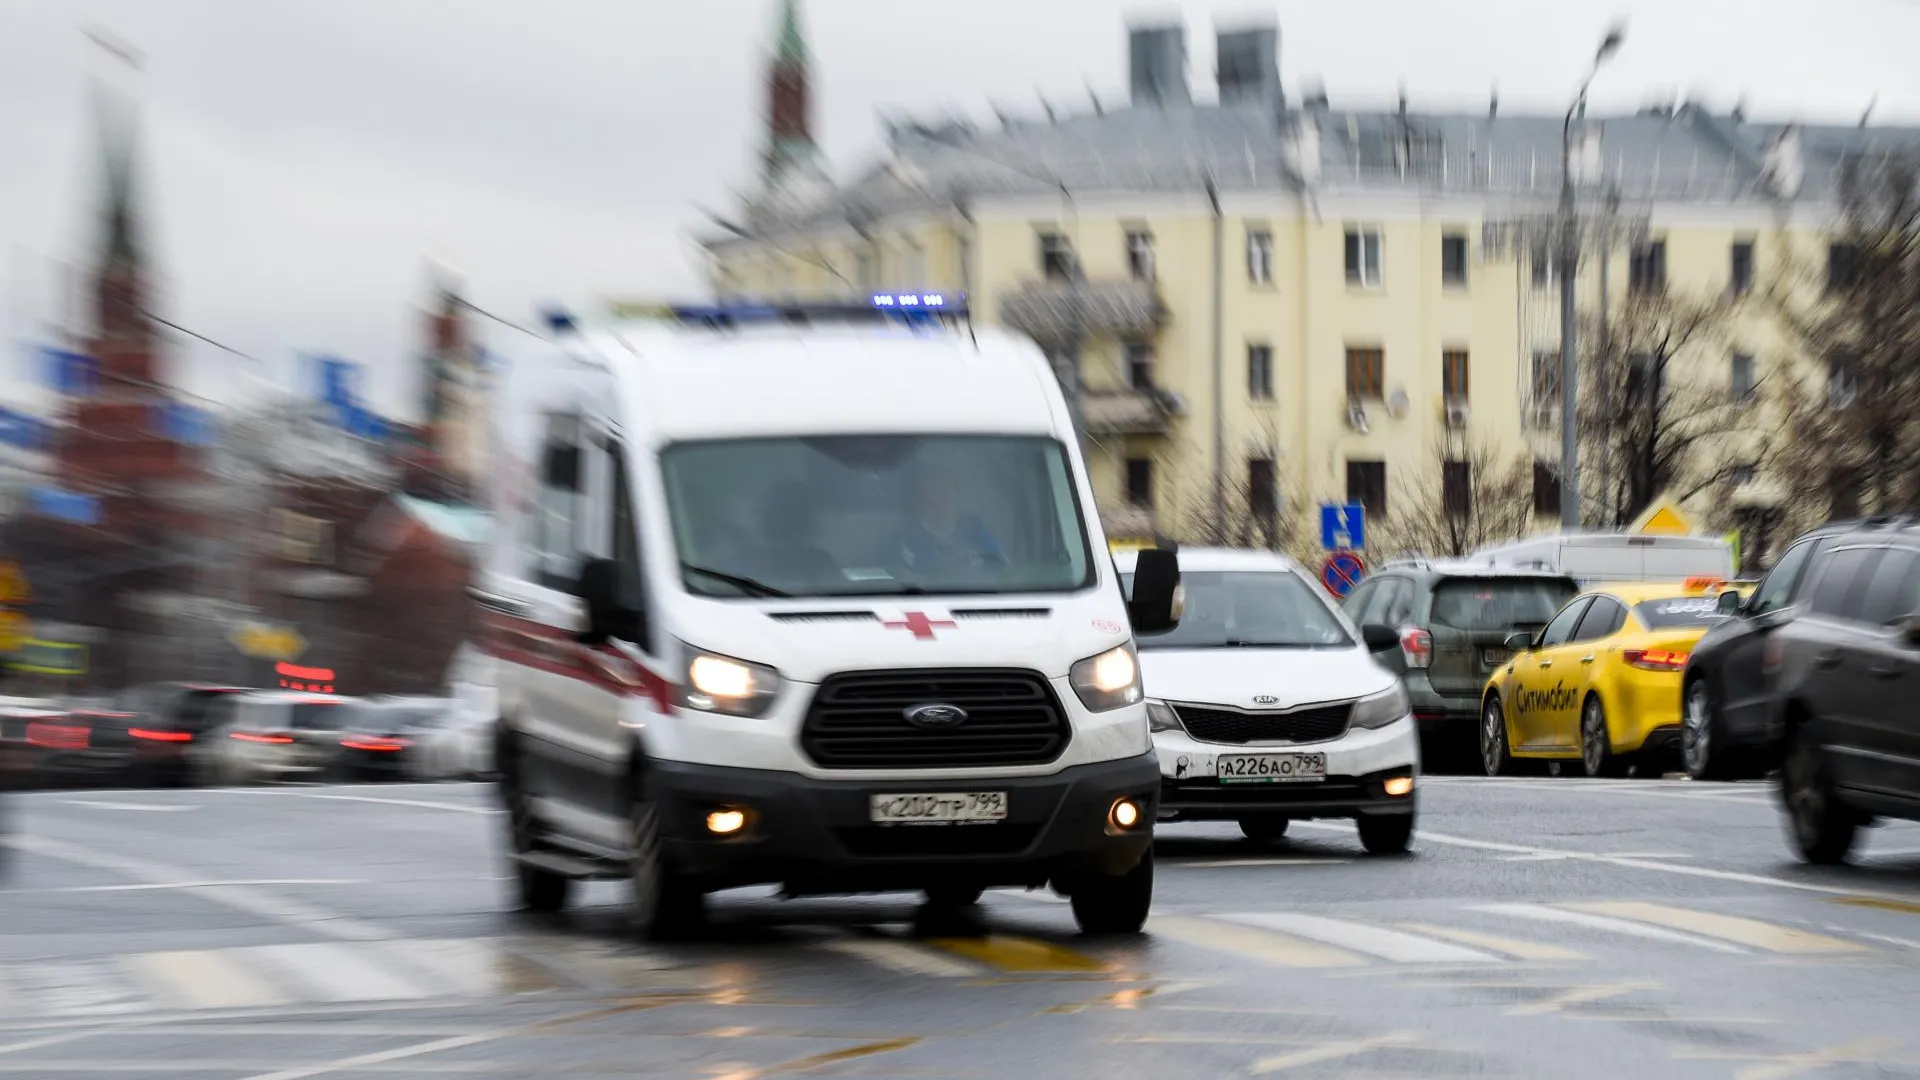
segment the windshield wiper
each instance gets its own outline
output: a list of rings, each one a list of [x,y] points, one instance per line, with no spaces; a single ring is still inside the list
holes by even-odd
[[[683,572],[697,574],[736,587],[746,594],[760,597],[779,598],[788,597],[790,594],[752,579],[723,572],[689,563],[683,560],[681,564]]]

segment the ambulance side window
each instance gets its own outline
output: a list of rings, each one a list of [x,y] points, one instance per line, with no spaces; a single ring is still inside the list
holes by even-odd
[[[610,533],[607,541],[606,556],[619,562],[623,566],[628,606],[642,615],[638,623],[641,639],[631,643],[651,655],[652,620],[648,608],[648,593],[640,549],[638,531],[639,526],[629,471],[623,446],[617,439],[605,438],[598,445],[606,463],[604,493],[596,492],[596,499],[608,509],[604,517]]]
[[[581,562],[582,494],[585,469],[580,446],[578,422],[571,416],[557,415],[549,418],[541,452],[541,470],[536,509],[530,521],[533,581],[544,587],[568,593],[577,593]]]

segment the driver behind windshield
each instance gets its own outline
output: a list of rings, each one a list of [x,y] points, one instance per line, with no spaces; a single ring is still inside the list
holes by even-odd
[[[1008,560],[1003,548],[978,516],[961,509],[959,484],[953,474],[943,467],[929,467],[918,474],[915,516],[907,522],[890,547],[890,553],[918,576],[943,577],[988,565],[1005,565]]]

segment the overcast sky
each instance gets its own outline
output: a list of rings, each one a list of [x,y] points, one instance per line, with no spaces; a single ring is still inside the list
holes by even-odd
[[[412,416],[430,255],[459,268],[475,303],[524,322],[550,299],[583,306],[605,296],[697,295],[702,285],[685,236],[700,204],[727,208],[751,172],[776,0],[328,0],[0,0],[0,236],[9,250],[0,271],[0,332],[10,344],[0,394],[20,402],[18,344],[57,311],[54,264],[86,253],[98,183],[85,80],[99,65],[79,28],[102,25],[145,54],[141,181],[167,317],[265,362],[273,378],[291,378],[299,351],[330,351],[368,364],[377,406]],[[1752,116],[1853,121],[1877,93],[1876,119],[1920,123],[1920,0],[1614,0],[1610,7],[1535,0],[1386,0],[1340,4],[1186,4],[1195,86],[1211,75],[1211,21],[1277,13],[1282,29],[1282,74],[1289,93],[1318,76],[1337,105],[1389,103],[1404,78],[1414,108],[1481,107],[1497,81],[1504,110],[1563,107],[1594,44],[1614,17],[1627,18],[1627,44],[1594,87],[1596,107],[1633,108],[1659,89],[1726,108],[1744,93]],[[877,0],[806,0],[818,131],[837,170],[853,170],[876,148],[876,109],[985,111],[988,100],[1037,113],[1038,95],[1082,105],[1088,84],[1116,100],[1123,92],[1126,18],[1183,11],[1110,0],[982,0],[946,5]],[[229,398],[246,365],[197,345],[179,366],[190,390]]]

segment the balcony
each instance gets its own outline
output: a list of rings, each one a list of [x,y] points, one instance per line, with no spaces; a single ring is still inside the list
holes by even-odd
[[[1073,281],[1052,279],[1027,282],[1002,296],[1002,322],[1031,337],[1045,347],[1065,344],[1079,337],[1141,337],[1154,333],[1166,313],[1152,282],[1127,279]]]
[[[1150,540],[1156,537],[1156,515],[1151,507],[1123,503],[1118,505],[1103,506],[1100,510],[1101,523],[1109,542],[1124,540]]]
[[[1124,389],[1091,391],[1085,393],[1081,402],[1082,422],[1087,433],[1095,435],[1164,435],[1168,433],[1171,419],[1179,413],[1179,399],[1168,391]]]

